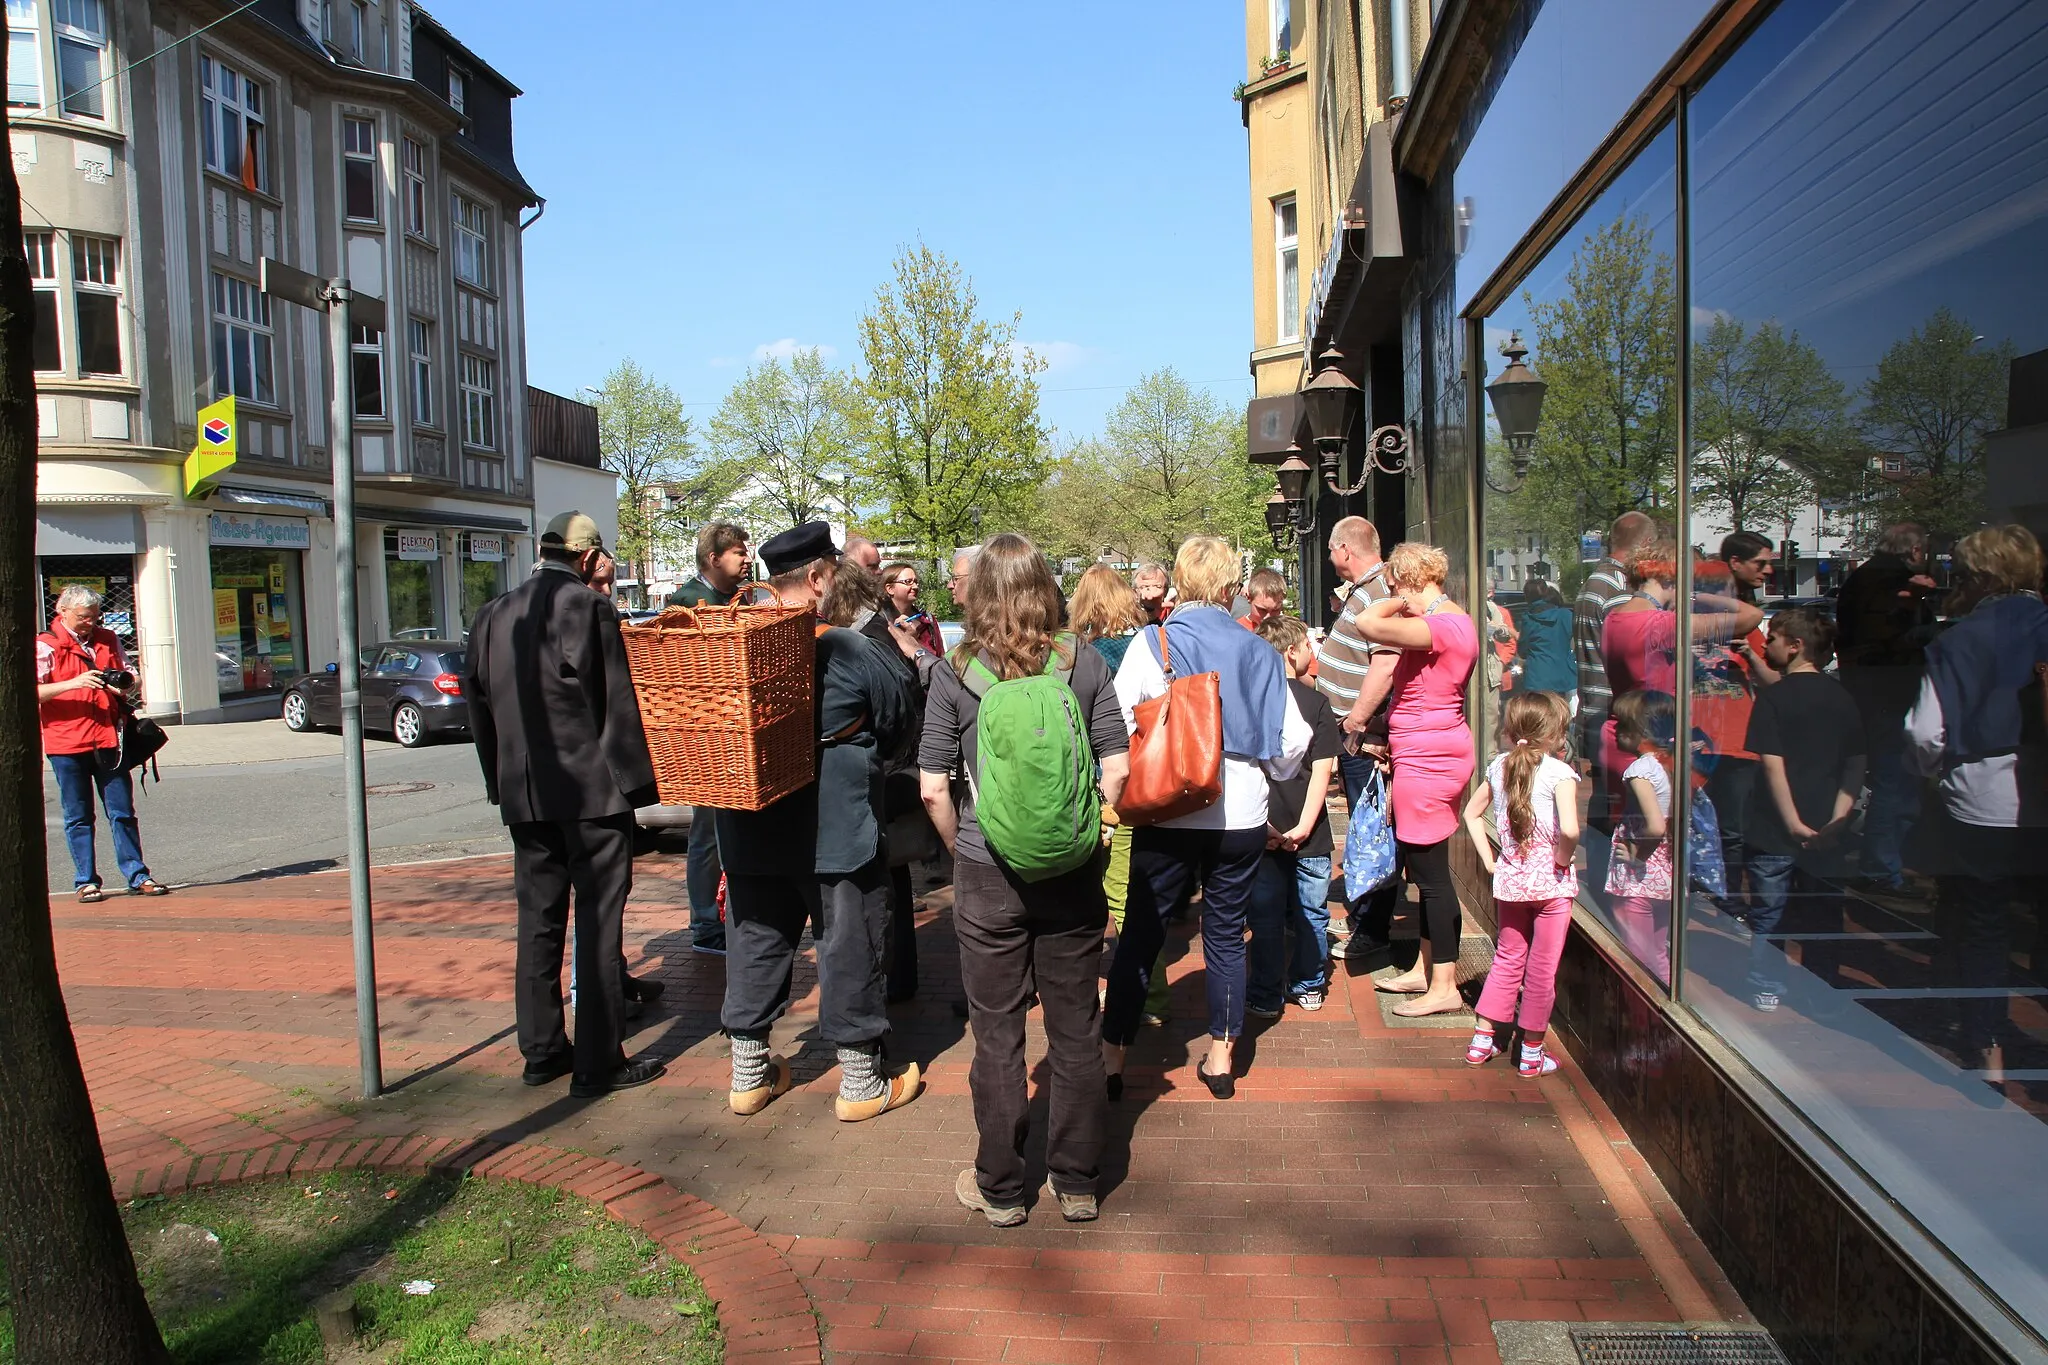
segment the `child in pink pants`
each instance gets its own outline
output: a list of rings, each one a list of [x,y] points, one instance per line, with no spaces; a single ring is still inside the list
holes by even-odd
[[[1571,718],[1568,704],[1555,693],[1518,691],[1507,698],[1502,719],[1503,752],[1493,760],[1464,812],[1465,825],[1494,881],[1499,927],[1494,960],[1476,1010],[1478,1025],[1464,1058],[1469,1065],[1482,1065],[1501,1052],[1494,1039],[1497,1027],[1519,1023],[1523,1036],[1518,1069],[1525,1078],[1546,1075],[1558,1069],[1544,1045],[1555,996],[1555,981],[1577,889],[1574,859],[1579,832],[1576,771],[1561,759]],[[1485,819],[1490,813],[1500,842],[1496,857]]]

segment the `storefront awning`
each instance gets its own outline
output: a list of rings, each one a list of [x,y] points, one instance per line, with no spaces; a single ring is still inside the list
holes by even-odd
[[[285,509],[322,517],[330,516],[327,499],[315,496],[248,487],[219,486],[213,492],[214,499],[222,505]]]
[[[37,555],[98,555],[139,553],[143,546],[139,516],[134,506],[42,506],[37,509],[36,548]]]
[[[531,534],[531,525],[527,520],[443,509],[407,509],[358,504],[356,511],[359,520],[384,522],[399,525],[419,525],[510,532]]]

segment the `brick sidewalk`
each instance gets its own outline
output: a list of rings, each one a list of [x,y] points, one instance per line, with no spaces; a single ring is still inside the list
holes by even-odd
[[[1139,1039],[1114,1116],[1100,1222],[1070,1227],[1042,1207],[1024,1228],[998,1231],[953,1201],[953,1177],[973,1160],[973,1122],[965,1082],[972,1045],[948,1005],[959,993],[945,891],[922,914],[923,998],[896,1011],[892,1054],[926,1063],[930,1092],[909,1109],[860,1126],[834,1122],[832,1052],[815,1038],[815,976],[804,966],[776,1045],[794,1059],[800,1088],[751,1120],[727,1113],[725,1045],[716,1028],[723,964],[690,953],[681,857],[646,856],[628,915],[629,960],[670,987],[629,1045],[671,1058],[669,1074],[654,1086],[591,1103],[521,1086],[511,1031],[513,938],[508,859],[486,859],[376,873],[386,1098],[358,1105],[345,876],[322,875],[190,889],[166,900],[57,908],[59,962],[111,1169],[142,1170],[322,1140],[387,1139],[536,1144],[649,1171],[756,1230],[796,1274],[820,1316],[826,1360],[917,1358],[1021,1361],[1498,1362],[1489,1324],[1499,1320],[1748,1320],[1731,1289],[1574,1065],[1541,1083],[1462,1065],[1462,1031],[1387,1027],[1366,979],[1340,979],[1327,1009],[1261,1026],[1241,1044],[1238,1098],[1218,1104],[1192,1075],[1203,1040],[1199,946],[1180,925],[1172,942],[1175,1020]]]

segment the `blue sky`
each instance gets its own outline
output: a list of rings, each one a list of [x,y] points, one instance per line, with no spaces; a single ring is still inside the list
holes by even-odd
[[[1074,0],[940,7],[802,1],[773,7],[617,0],[586,16],[528,0],[432,0],[433,14],[527,93],[514,106],[520,166],[549,204],[526,240],[528,358],[533,383],[573,395],[629,354],[677,390],[701,424],[743,367],[768,347],[826,345],[842,366],[857,360],[857,324],[899,245],[919,238],[963,263],[988,314],[1023,313],[1020,335],[1053,363],[1042,379],[1044,415],[1067,435],[1091,434],[1127,384],[1167,364],[1232,408],[1249,396],[1250,297],[1245,133],[1228,92],[1244,72],[1243,6],[1216,0],[1147,0],[1106,10]]]

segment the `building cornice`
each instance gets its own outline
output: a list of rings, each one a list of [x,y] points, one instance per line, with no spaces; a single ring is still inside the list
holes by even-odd
[[[1295,62],[1267,73],[1258,80],[1247,82],[1241,89],[1239,99],[1244,126],[1248,129],[1252,104],[1256,101],[1293,85],[1307,81],[1308,69],[1304,63]]]

